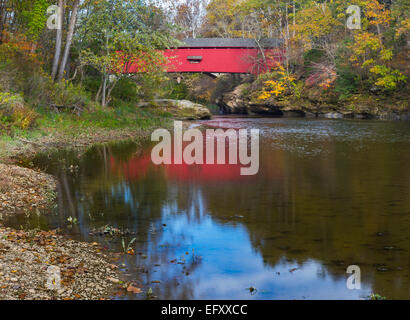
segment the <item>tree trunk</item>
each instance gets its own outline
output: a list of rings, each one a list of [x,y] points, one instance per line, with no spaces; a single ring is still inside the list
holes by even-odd
[[[105,70],[104,72],[104,77],[102,89],[102,106],[105,107],[106,105],[106,94],[107,80],[107,76]]]
[[[103,85],[103,81],[102,83],[101,81],[100,86],[96,95],[95,100],[97,102],[99,102],[102,90]]]
[[[379,42],[381,47],[383,47],[382,34],[381,29],[379,24],[376,25],[377,29],[378,36]]]
[[[263,60],[264,68],[266,68],[266,71],[268,67],[266,58],[264,50],[261,45],[259,39],[255,39],[255,43],[256,42],[261,54]]]
[[[102,105],[104,108],[107,104],[107,85],[108,77],[107,66],[105,63],[104,68],[103,82],[102,99]],[[107,58],[109,55],[109,36],[107,30],[105,30],[106,44],[106,50]]]
[[[52,79],[55,80],[57,73],[59,63],[60,59],[62,44],[62,31],[63,33],[62,27],[64,15],[63,11],[64,7],[64,2],[63,0],[59,0],[58,3],[59,9],[60,7],[58,19],[59,28],[57,29],[56,42],[54,58],[52,68]]]
[[[7,12],[6,9],[6,5],[5,1],[0,1],[0,8],[1,12],[0,17],[0,44],[2,43],[2,39],[4,28],[6,21],[6,16]]]
[[[118,77],[117,79],[115,79],[109,88],[105,99],[106,99],[106,105],[108,105],[110,103],[111,99],[111,95],[112,91],[115,87],[118,81]]]
[[[79,4],[79,0],[76,0],[73,6],[73,9],[71,15],[69,27],[64,54],[60,65],[58,77],[57,81],[61,81],[64,76],[64,73],[69,55],[73,37],[75,26],[77,19],[78,8]]]
[[[288,5],[288,3],[286,3],[286,8],[285,12],[286,16],[286,70],[288,74],[289,72],[289,59],[290,61],[289,53],[290,49],[289,44],[290,35],[289,24]]]
[[[295,37],[295,33],[296,19],[296,13],[295,0],[293,0],[293,38]]]

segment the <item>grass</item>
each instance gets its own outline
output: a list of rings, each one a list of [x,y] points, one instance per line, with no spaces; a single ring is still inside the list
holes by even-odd
[[[80,116],[67,113],[59,113],[37,110],[41,115],[40,119],[37,122],[39,128],[54,128],[60,130],[66,130],[90,128],[96,128],[117,129],[133,127],[148,128],[161,123],[162,115],[150,113],[143,110],[125,105],[117,108],[104,108],[100,107],[92,112],[86,111]]]
[[[14,156],[32,152],[34,147],[38,147],[42,145],[53,145],[54,147],[65,146],[70,146],[70,144],[79,144],[92,145],[93,143],[113,141],[118,139],[122,139],[126,136],[131,137],[133,132],[142,131],[146,131],[153,128],[163,126],[169,121],[171,116],[159,110],[145,110],[129,104],[122,104],[115,108],[109,107],[105,108],[101,107],[97,107],[92,110],[85,111],[79,116],[69,113],[64,112],[58,113],[40,108],[35,109],[39,115],[34,128],[24,129],[13,127],[10,132],[0,131],[0,159],[7,159]]]

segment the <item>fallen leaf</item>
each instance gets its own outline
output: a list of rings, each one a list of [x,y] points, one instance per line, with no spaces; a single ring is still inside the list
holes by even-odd
[[[135,287],[131,285],[129,287],[128,285],[127,291],[130,292],[134,293],[135,294],[141,293],[143,291],[139,288]]]
[[[117,284],[120,283],[120,280],[113,278],[109,277],[106,279],[113,283]]]

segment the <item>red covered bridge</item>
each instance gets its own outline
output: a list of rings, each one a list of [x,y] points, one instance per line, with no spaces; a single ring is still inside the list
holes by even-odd
[[[200,38],[196,39],[184,39],[182,45],[174,49],[165,50],[164,55],[169,59],[166,68],[167,72],[176,73],[205,73],[209,74],[220,73],[248,73],[257,74],[268,70],[284,59],[284,49],[281,41],[277,39],[266,39],[258,42],[252,39],[232,38]],[[139,72],[138,65],[132,65],[129,69],[129,73],[134,73]]]

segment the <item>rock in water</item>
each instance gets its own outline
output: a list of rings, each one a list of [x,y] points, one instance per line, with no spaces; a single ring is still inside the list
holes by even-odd
[[[212,116],[211,112],[204,106],[200,104],[197,104],[187,100],[158,99],[148,102],[142,102],[138,104],[138,107],[145,108],[158,108],[162,109],[167,112],[171,113],[175,119],[180,120],[201,120],[210,119]]]

